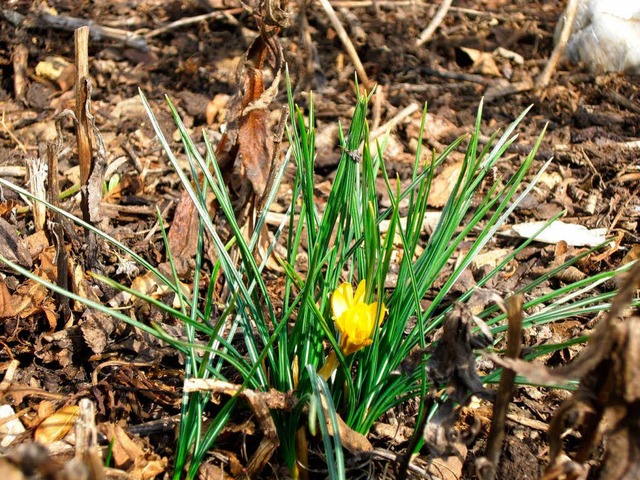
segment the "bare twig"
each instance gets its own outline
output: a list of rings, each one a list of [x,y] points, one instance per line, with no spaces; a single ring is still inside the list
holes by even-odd
[[[419,3],[414,0],[332,0],[331,3],[334,8],[354,8],[383,7],[387,8],[414,7],[418,5],[427,6],[431,4]],[[510,18],[506,15],[502,15],[493,10],[480,10],[461,7],[451,6],[449,11],[476,17],[489,17],[500,20],[507,20]]]
[[[23,178],[26,174],[26,167],[21,166],[6,165],[8,166],[0,166],[0,177],[16,177]]]
[[[579,0],[569,0],[563,16],[564,24],[557,43],[545,67],[545,68],[536,81],[536,89],[539,90],[544,89],[548,84],[564,51],[571,32],[574,21]]]
[[[355,42],[359,47],[365,44],[367,39],[367,35],[360,21],[356,15],[349,10],[345,8],[339,8],[340,13],[345,20],[348,25],[351,35]]]
[[[41,200],[46,199],[45,181],[47,177],[47,168],[45,156],[41,145],[38,150],[38,155],[26,158],[25,163],[27,167],[28,175],[27,185],[30,192],[36,199]],[[44,229],[46,218],[46,206],[40,201],[36,201],[32,203],[31,209],[33,216],[35,231],[41,231]]]
[[[485,93],[485,102],[488,103],[499,98],[506,96],[524,92],[531,90],[533,87],[533,83],[529,80],[524,80],[524,81],[512,83],[508,83],[494,88],[490,85],[487,89]]]
[[[91,140],[89,136],[90,127],[86,112],[86,105],[89,100],[87,97],[88,90],[85,81],[89,78],[88,67],[88,48],[89,26],[84,26],[75,31],[75,62],[76,68],[75,91],[75,115],[77,119],[76,134],[80,172],[80,178],[82,187],[82,207],[83,219],[87,222],[91,222],[89,211],[87,193],[86,187],[88,183],[92,167],[92,151]]]
[[[345,48],[347,54],[351,60],[361,81],[367,89],[371,88],[372,84],[369,79],[359,58],[355,48],[343,26],[337,16],[333,8],[328,0],[319,0],[324,9]]]
[[[217,11],[186,18],[182,18],[178,20],[153,30],[152,30],[144,35],[144,39],[149,39],[172,30],[204,21],[215,18],[224,17],[241,13],[245,10],[242,8],[235,8],[227,10]]]
[[[450,8],[453,0],[443,0],[435,15],[429,24],[421,33],[418,38],[416,42],[416,46],[420,47],[428,41],[444,19]]]
[[[640,140],[636,140],[632,141],[622,142],[608,141],[602,142],[601,145],[605,145],[611,147],[622,149],[626,149],[635,150],[640,149]]]
[[[15,374],[20,363],[17,359],[11,359],[6,368],[5,376],[0,384],[0,397],[3,397],[6,392],[7,392],[13,381]],[[8,349],[5,350],[9,351]]]
[[[80,416],[76,422],[75,427],[75,457],[63,467],[67,478],[74,478],[81,472],[86,474],[86,478],[90,478],[96,480],[104,480],[105,474],[99,450],[97,438],[97,429],[95,419],[96,412],[94,403],[87,398],[82,398],[79,403],[80,411]]]
[[[56,282],[58,286],[66,290],[69,289],[67,265],[68,265],[68,258],[67,251],[65,247],[64,230],[62,223],[62,216],[52,210],[49,210],[49,216],[50,220],[47,224],[48,229],[51,234],[56,253],[55,257],[57,269],[57,275]],[[58,121],[56,124],[58,135],[56,142],[47,142],[47,158],[48,168],[47,172],[48,178],[48,200],[53,206],[58,207],[60,202],[60,191],[58,174],[59,170],[59,151],[62,142],[62,138],[60,122]],[[69,299],[66,295],[57,294],[58,301],[60,302],[61,315],[64,315],[65,320],[70,318],[71,313],[69,307]]]
[[[22,100],[25,96],[27,85],[27,72],[28,54],[29,56],[28,48],[22,44],[15,45],[12,56],[14,75],[14,93],[16,100]]]
[[[11,129],[7,124],[5,120],[5,114],[4,109],[0,118],[0,123],[5,131],[8,135],[19,147],[23,152],[25,155],[28,153],[26,148],[22,142],[14,135]]]
[[[76,134],[81,183],[81,208],[84,221],[94,225],[100,220],[99,207],[103,179],[102,174],[106,165],[106,155],[101,137],[95,126],[93,117],[90,112],[91,90],[91,83],[88,71],[88,47],[89,27],[85,26],[78,29],[75,34],[75,63],[76,67],[75,90],[75,115],[77,120],[76,129]],[[85,228],[85,252],[87,256],[87,266],[97,271],[100,270],[98,259],[99,251],[95,233]],[[94,160],[93,144],[98,149]]]
[[[480,84],[485,85],[489,83],[489,80],[481,75],[469,74],[462,72],[454,72],[446,70],[441,69],[427,68],[426,67],[421,69],[421,72],[426,75],[439,77],[447,79],[462,80]]]
[[[378,86],[375,93],[373,100],[374,100],[373,104],[372,113],[371,130],[376,130],[380,125],[382,114],[382,108],[385,103],[386,97],[384,90]]]
[[[70,31],[74,31],[79,28],[85,26],[90,29],[89,34],[92,40],[97,41],[104,39],[114,40],[122,43],[126,46],[145,51],[149,49],[145,39],[131,32],[115,28],[98,25],[92,21],[84,19],[59,15],[55,15],[44,12],[40,12],[33,18],[25,16],[14,11],[6,10],[0,10],[0,15],[16,26],[22,26],[28,28],[33,28],[56,29]]]
[[[524,417],[520,415],[512,414],[508,414],[507,417],[509,420],[515,423],[528,428],[537,430],[541,432],[548,432],[548,423],[538,420],[532,418]]]
[[[613,220],[610,227],[609,226],[609,231],[613,231],[619,221],[622,217],[622,216],[627,210],[631,202],[635,200],[640,192],[640,185],[638,185],[625,202],[623,206],[619,210]]]
[[[618,92],[612,91],[608,91],[606,95],[611,101],[616,103],[624,107],[634,113],[640,114],[640,103],[638,103],[637,98],[635,101],[626,97]]]
[[[496,398],[494,404],[491,428],[487,442],[486,456],[477,460],[478,476],[484,480],[493,480],[496,475],[502,443],[504,438],[504,431],[508,407],[513,395],[513,387],[515,379],[515,371],[508,369],[503,369]],[[520,294],[509,298],[507,305],[508,328],[507,337],[507,358],[519,358],[522,346],[521,338],[523,314],[522,310],[523,298]]]
[[[384,124],[377,128],[371,131],[369,138],[371,143],[375,145],[375,139],[396,127],[402,121],[420,109],[419,105],[417,103],[413,103],[403,109],[395,115],[388,121]]]

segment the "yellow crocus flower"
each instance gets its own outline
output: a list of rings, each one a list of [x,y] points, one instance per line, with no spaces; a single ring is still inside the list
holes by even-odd
[[[333,293],[331,297],[331,307],[334,321],[340,336],[340,348],[344,356],[348,356],[373,343],[372,337],[375,329],[382,324],[386,310],[383,302],[378,316],[378,303],[365,304],[366,281],[362,280],[354,293],[352,286],[348,283],[341,284]],[[318,373],[326,379],[329,378],[339,363],[335,352],[331,352],[324,365]]]
[[[378,302],[365,304],[366,281],[362,280],[359,284],[354,295],[352,286],[348,283],[341,284],[333,293],[331,299],[331,306],[334,320],[340,335],[340,347],[345,357],[371,344],[374,329],[382,323],[386,310],[383,304],[378,317]]]

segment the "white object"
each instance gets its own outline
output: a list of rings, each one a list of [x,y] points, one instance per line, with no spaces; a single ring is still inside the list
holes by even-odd
[[[13,418],[0,425],[0,448],[8,447],[16,437],[26,430],[18,418]],[[0,419],[5,419],[13,416],[15,413],[13,409],[10,405],[5,404],[0,406]]]
[[[586,226],[565,223],[561,221],[556,221],[551,223],[548,227],[535,237],[536,241],[553,244],[564,241],[570,246],[596,246],[605,242],[606,228],[588,230]],[[506,232],[507,235],[514,236],[513,234],[526,238],[532,238],[543,226],[546,222],[529,222],[510,226],[512,230]]]
[[[640,74],[640,0],[582,0],[578,5],[571,35],[565,50],[565,54],[573,63],[584,62],[595,72],[618,71],[633,74]],[[560,20],[556,33],[560,31],[562,24]]]

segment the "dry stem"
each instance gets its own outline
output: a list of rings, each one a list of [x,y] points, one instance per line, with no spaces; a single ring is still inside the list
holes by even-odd
[[[420,34],[416,44],[419,47],[423,45],[428,41],[444,19],[450,8],[453,0],[443,0],[434,17],[428,26]]]
[[[544,89],[548,84],[564,51],[571,32],[574,21],[579,0],[569,0],[564,15],[564,25],[557,43],[543,71],[538,78],[536,82],[536,90]]]
[[[359,58],[355,48],[348,35],[328,0],[320,0],[320,2],[328,16],[341,41],[342,42],[349,57],[354,65],[359,78],[367,89],[371,88],[372,84],[369,79]]]

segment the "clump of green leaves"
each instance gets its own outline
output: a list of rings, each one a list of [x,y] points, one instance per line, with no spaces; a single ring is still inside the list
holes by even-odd
[[[223,281],[230,294],[223,308],[214,307],[214,280],[205,291],[185,295],[175,272],[169,277],[124,245],[51,204],[47,206],[100,235],[170,287],[180,299],[180,308],[173,308],[104,277],[96,277],[114,287],[129,292],[158,307],[184,324],[184,338],[174,337],[159,325],[146,325],[105,306],[57,288],[4,259],[5,263],[56,291],[131,324],[177,348],[185,357],[185,379],[241,380],[241,390],[293,392],[298,401],[292,411],[271,410],[282,457],[295,475],[301,431],[307,428],[322,435],[330,478],[344,478],[344,460],[339,435],[332,436],[327,425],[338,425],[338,415],[355,431],[366,434],[379,417],[411,398],[423,397],[430,384],[423,368],[408,375],[393,374],[414,348],[425,348],[425,338],[442,324],[449,305],[452,286],[536,183],[549,161],[525,184],[525,179],[543,135],[511,177],[491,183],[479,204],[473,201],[486,177],[516,138],[515,131],[528,112],[523,112],[499,137],[496,133],[483,148],[479,144],[482,106],[478,110],[475,129],[423,164],[418,148],[410,186],[404,190],[393,189],[384,166],[384,143],[371,144],[366,117],[371,95],[357,95],[354,113],[347,133],[340,129],[341,158],[326,205],[320,210],[314,198],[315,122],[312,95],[307,113],[295,106],[289,89],[290,125],[288,131],[290,149],[267,195],[251,238],[245,240],[209,140],[205,136],[205,151],[200,153],[169,100],[192,172],[202,172],[204,183],[192,185],[156,121],[145,97],[141,97],[163,148],[198,210],[200,222],[194,285],[200,284],[200,273],[205,264],[204,244],[208,235],[218,257],[212,268],[211,279]],[[230,396],[205,424],[211,393],[199,391],[184,394],[173,478],[195,478],[199,467],[234,412],[239,396]],[[363,304],[377,303],[388,311],[381,325],[372,331],[371,344],[345,356],[331,310],[331,296],[344,281],[354,286],[364,280]],[[526,326],[538,325],[574,315],[602,311],[613,293],[585,295],[616,272],[606,272],[568,285],[525,304],[525,310],[536,305],[537,311],[526,319]],[[285,222],[276,230],[269,254],[280,241],[286,246],[286,257],[280,259],[286,275],[282,298],[272,298],[265,275],[266,261],[256,262],[259,236],[290,160],[295,163],[295,177]],[[462,169],[437,225],[424,245],[423,223],[436,168],[461,145],[467,145]],[[232,242],[222,238],[207,211],[206,193],[212,191],[232,232]],[[449,277],[426,308],[421,302],[452,257],[459,258]],[[384,289],[393,258],[399,247],[401,254],[395,289]],[[490,309],[481,314],[497,334],[504,329],[504,316]],[[383,177],[392,207],[380,210],[375,178]],[[525,242],[477,284],[479,288],[491,279],[530,242]],[[539,347],[533,355],[540,355],[585,339],[570,339],[566,344]],[[336,365],[325,378],[318,374],[333,353]],[[520,290],[525,294],[557,272],[553,271]],[[407,216],[401,219],[400,202],[408,198]],[[0,178],[0,184],[28,193]],[[230,248],[237,249],[239,261],[233,261]],[[499,371],[485,377],[485,381],[495,381]],[[463,302],[472,294],[471,290],[456,300]],[[464,253],[458,253],[463,241],[468,243]],[[385,220],[389,224],[385,234],[380,227]]]

